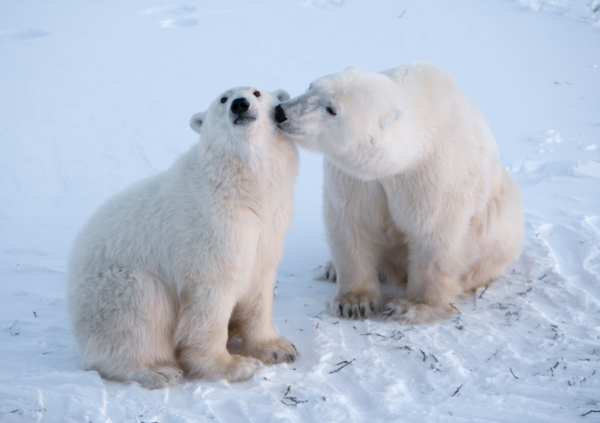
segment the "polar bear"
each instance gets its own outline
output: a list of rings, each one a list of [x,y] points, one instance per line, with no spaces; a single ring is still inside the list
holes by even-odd
[[[68,303],[73,330],[85,369],[97,370],[102,377],[123,382],[136,382],[149,389],[173,386],[181,382],[184,373],[191,377],[234,382],[249,379],[261,365],[295,361],[297,351],[287,338],[278,335],[272,323],[273,290],[277,266],[282,254],[285,233],[290,223],[293,207],[293,190],[298,164],[298,154],[295,144],[276,128],[273,109],[282,100],[290,99],[283,89],[271,93],[252,87],[229,89],[216,99],[205,113],[194,114],[189,125],[200,134],[200,141],[164,172],[136,184],[109,200],[94,214],[75,240],[69,261],[68,280]],[[239,354],[230,354],[225,345],[234,335],[239,345]]]
[[[459,295],[470,293],[498,278],[508,264],[519,255],[524,235],[524,216],[519,186],[500,162],[497,146],[483,115],[461,91],[452,77],[438,66],[423,62],[413,62],[378,74],[366,73],[355,67],[315,80],[304,94],[277,106],[276,117],[280,130],[293,137],[299,145],[324,153],[324,220],[333,262],[323,270],[330,278],[337,278],[337,295],[332,303],[334,313],[347,318],[369,317],[383,309],[383,316],[404,324],[428,323],[447,317],[452,313],[452,302]],[[404,296],[388,299],[382,294],[381,280],[405,289]]]

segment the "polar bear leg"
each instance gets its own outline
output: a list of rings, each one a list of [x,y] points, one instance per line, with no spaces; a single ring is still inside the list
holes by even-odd
[[[231,287],[231,283],[222,280],[208,287],[192,282],[187,283],[180,295],[180,313],[178,325],[175,335],[176,350],[178,361],[189,377],[213,380],[225,379],[229,382],[237,382],[249,379],[260,368],[260,362],[254,358],[229,353],[226,348],[228,337],[228,324],[236,301],[235,294],[236,290]]]
[[[418,252],[410,255],[407,286],[405,297],[392,300],[383,310],[383,317],[398,321],[403,324],[415,324],[430,323],[447,317],[452,314],[452,302],[462,291],[460,274],[463,267],[460,255],[462,251],[454,251],[448,248],[430,245],[413,245],[409,249]],[[440,244],[453,245],[447,242]],[[444,234],[441,230],[437,234]],[[423,239],[433,239],[427,237]]]
[[[324,212],[326,229],[337,280],[337,294],[331,305],[333,314],[348,318],[361,318],[370,317],[380,309],[381,289],[378,274],[378,269],[384,242],[382,230],[387,209],[384,191],[380,184],[374,181],[362,181],[341,170],[324,158]]]
[[[474,244],[479,245],[480,257],[477,262],[463,278],[463,287],[466,292],[473,292],[483,286],[487,286],[499,277],[511,261],[518,257],[522,247],[524,235],[524,216],[520,190],[516,182],[506,169],[502,169],[503,173],[503,181],[496,193],[489,201],[485,214],[472,221]]]
[[[117,267],[112,267],[93,274],[80,282],[70,296],[74,334],[79,344],[84,368],[98,371],[103,378],[125,382],[136,382],[148,389],[158,389],[177,385],[183,381],[182,372],[176,363],[171,335],[175,320],[173,302],[163,284],[153,276],[140,271],[132,271]]]
[[[285,337],[278,335],[272,323],[273,290],[275,279],[275,265],[271,265],[261,272],[257,272],[253,281],[253,289],[239,301],[233,312],[230,324],[230,331],[242,337],[242,346],[238,354],[257,358],[266,365],[270,365],[283,362],[291,363],[295,361],[297,354],[296,348],[292,342]]]

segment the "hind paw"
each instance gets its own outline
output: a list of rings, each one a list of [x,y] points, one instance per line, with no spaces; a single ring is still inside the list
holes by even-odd
[[[174,365],[166,365],[157,367],[140,370],[132,377],[132,381],[139,383],[143,388],[150,389],[161,389],[175,386],[179,384],[183,381],[183,371]]]
[[[399,298],[392,301],[385,306],[382,312],[382,317],[388,320],[392,320],[404,325],[411,325],[431,323],[445,318],[451,315],[452,311],[450,307],[437,306],[433,306],[421,303],[415,303],[402,298]]]

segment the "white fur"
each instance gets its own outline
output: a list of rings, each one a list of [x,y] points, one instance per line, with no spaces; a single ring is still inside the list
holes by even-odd
[[[524,234],[524,222],[520,191],[514,179],[501,165],[496,143],[481,112],[461,91],[450,75],[437,66],[422,62],[415,62],[377,74],[364,73],[355,67],[314,81],[306,93],[281,105],[286,118],[279,126],[300,144],[324,153],[324,215],[333,264],[326,265],[322,274],[337,279],[338,292],[332,306],[335,313],[345,317],[367,317],[383,308],[383,315],[407,324],[431,322],[450,315],[452,302],[456,296],[471,292],[494,281],[509,263],[519,255]],[[393,299],[384,307],[380,280],[406,286],[405,298]]]
[[[147,388],[161,388],[182,382],[182,371],[194,378],[225,379],[231,382],[249,379],[259,366],[257,359],[266,364],[295,360],[296,350],[290,341],[276,333],[271,321],[273,285],[293,207],[293,186],[297,172],[298,152],[289,138],[276,129],[273,114],[274,107],[289,95],[281,90],[272,94],[252,87],[230,89],[213,102],[207,112],[194,115],[190,124],[201,136],[200,142],[176,161],[169,170],[136,184],[109,200],[92,216],[75,241],[69,262],[68,297],[72,326],[85,369],[97,370],[104,378],[127,382],[134,381]],[[250,105],[247,115],[255,119],[238,125],[230,109],[233,99],[245,97]],[[230,354],[225,345],[234,334],[242,338],[238,354]]]

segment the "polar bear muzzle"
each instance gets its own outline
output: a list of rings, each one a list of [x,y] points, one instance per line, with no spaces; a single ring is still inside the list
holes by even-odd
[[[246,98],[241,97],[232,101],[230,109],[232,115],[234,125],[243,125],[247,124],[256,120],[257,116],[256,116],[250,112],[250,104]]]
[[[283,109],[281,106],[282,105],[277,105],[275,109],[275,118],[278,124],[282,123],[287,120],[287,118]]]

